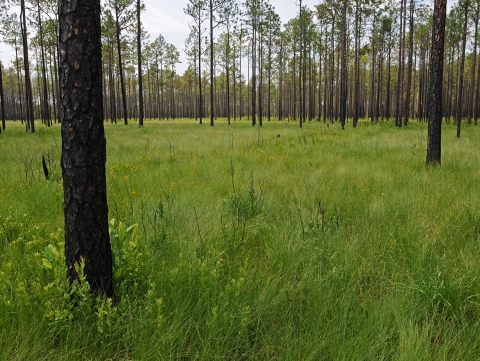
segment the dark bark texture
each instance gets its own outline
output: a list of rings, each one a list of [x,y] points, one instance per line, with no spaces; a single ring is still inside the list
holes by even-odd
[[[443,76],[444,54],[445,25],[446,17],[446,0],[435,0],[434,7],[432,35],[431,59],[430,78],[428,113],[429,122],[428,127],[427,153],[426,164],[441,164],[441,136],[442,114],[442,90]]]
[[[108,230],[108,215],[105,166],[106,160],[106,143],[103,124],[102,87],[102,67],[100,29],[100,0],[61,0],[59,13],[60,35],[59,51],[60,55],[61,114],[62,124],[62,157],[61,161],[64,187],[65,249],[68,277],[71,283],[78,277],[74,264],[82,258],[85,262],[85,274],[93,293],[113,297],[112,268],[112,254]]]

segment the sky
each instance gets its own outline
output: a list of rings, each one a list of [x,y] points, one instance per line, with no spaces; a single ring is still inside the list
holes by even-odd
[[[146,30],[150,35],[149,41],[154,41],[160,33],[164,38],[166,42],[174,44],[180,52],[180,59],[181,63],[177,65],[177,70],[181,75],[188,67],[186,58],[184,54],[184,43],[189,34],[190,30],[188,25],[192,18],[184,13],[184,9],[188,6],[189,0],[145,0],[146,11],[142,15],[142,22]],[[298,4],[296,0],[269,0],[279,15],[283,24],[295,17],[298,12]],[[2,62],[8,64],[14,57],[14,51],[2,42],[0,44],[0,58]],[[320,1],[317,0],[303,0],[303,4],[311,8]],[[218,35],[221,30],[215,30]]]

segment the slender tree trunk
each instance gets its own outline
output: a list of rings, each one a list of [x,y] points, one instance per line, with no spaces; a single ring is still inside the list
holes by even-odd
[[[296,120],[297,110],[297,88],[296,81],[297,83],[296,68],[296,62],[297,64],[296,57],[296,44],[294,44],[293,57],[293,64],[291,68],[292,77],[293,83],[293,98],[291,102],[293,106],[293,119]],[[292,112],[292,109],[290,109],[290,112]]]
[[[478,62],[477,79],[475,84],[474,82],[475,91],[474,120],[474,124],[477,125],[478,123],[478,117],[480,113],[480,99],[479,101],[480,93],[480,61]],[[476,15],[476,25],[478,24],[479,16],[478,12]],[[477,36],[477,33],[475,33],[475,36]]]
[[[463,2],[464,12],[463,36],[462,39],[462,52],[459,73],[458,93],[457,100],[456,112],[457,134],[458,139],[461,134],[461,124],[463,104],[463,90],[464,68],[465,62],[466,40],[468,20],[468,10],[470,2],[469,0]]]
[[[413,56],[413,45],[414,23],[414,1],[410,0],[410,7],[409,30],[409,51],[407,75],[407,85],[405,102],[404,107],[404,118],[403,125],[407,127],[408,119],[410,111],[411,91],[412,76]]]
[[[59,12],[60,32],[60,69],[62,136],[62,169],[64,190],[65,238],[65,253],[68,279],[72,282],[78,278],[77,262],[84,261],[84,271],[93,293],[113,297],[112,254],[108,229],[108,211],[106,189],[106,144],[103,123],[102,86],[102,65],[100,23],[100,0],[83,0],[80,6],[67,0],[61,0]]]
[[[35,131],[34,117],[33,102],[33,98],[31,82],[28,51],[28,43],[26,23],[25,5],[25,1],[21,0],[21,18],[22,36],[23,42],[24,64],[25,79],[26,93],[26,99],[27,121],[27,126],[33,134]]]
[[[23,93],[22,88],[23,90],[23,84],[21,79],[19,62],[18,55],[18,49],[16,41],[15,42],[15,64],[17,76],[18,89],[19,99],[20,111],[21,121],[22,125],[24,121],[23,102]]]
[[[435,0],[434,5],[431,54],[430,76],[429,97],[429,119],[426,164],[441,165],[441,136],[442,114],[442,94],[443,72],[444,45],[446,12],[447,0]]]
[[[300,25],[300,37],[299,44],[300,42],[299,57],[299,91],[300,95],[299,112],[299,125],[301,129],[304,121],[303,115],[304,117],[304,100],[303,77],[303,69],[304,55],[303,51],[304,45],[304,35],[302,11],[302,0],[300,0],[299,3],[300,9],[299,13]]]
[[[110,103],[111,123],[117,124],[116,108],[115,83],[114,84],[113,68],[114,64],[113,63],[113,44],[110,43],[108,47],[109,51],[108,52],[109,57],[108,62],[108,73],[109,83]]]
[[[399,51],[398,58],[397,81],[396,108],[395,112],[396,114],[396,126],[401,128],[402,124],[401,119],[401,114],[403,94],[403,75],[402,71],[403,65],[404,38],[404,15],[403,17],[404,11],[404,0],[400,0],[401,6],[399,14],[400,14],[400,28]]]
[[[202,85],[201,64],[201,24],[199,24],[198,27],[198,73],[199,105],[199,124],[203,124],[203,104],[202,89]]]
[[[258,64],[259,76],[258,97],[258,106],[259,126],[262,127],[263,125],[263,34],[260,34],[260,38],[258,50]]]
[[[389,34],[388,52],[387,61],[388,65],[387,66],[387,73],[386,94],[386,106],[385,115],[388,121],[391,117],[391,53],[392,49],[391,40],[391,31]]]
[[[239,83],[239,118],[241,121],[243,114],[243,105],[244,107],[243,98],[244,98],[242,84],[242,49],[243,41],[242,43],[243,28],[241,28],[240,31],[240,36],[239,57],[239,72],[240,76]]]
[[[58,119],[57,108],[58,104],[57,103],[58,90],[57,85],[58,85],[57,76],[58,72],[56,64],[56,59],[55,55],[56,51],[53,51],[53,67],[52,64],[52,54],[49,55],[51,73],[50,74],[52,80],[51,84],[52,90],[53,112],[53,118],[55,123],[57,123]]]
[[[143,88],[142,62],[141,43],[141,21],[140,17],[141,9],[141,0],[137,0],[137,58],[138,65],[139,97],[139,127],[142,127],[144,122],[144,109]]]
[[[51,119],[50,115],[48,97],[47,82],[46,69],[44,49],[43,38],[43,33],[41,16],[40,9],[40,2],[38,2],[37,7],[39,26],[39,34],[41,54],[42,68],[43,87],[42,108],[42,117],[47,123],[48,128],[51,124]]]
[[[256,25],[254,24],[252,31],[252,85],[251,104],[252,108],[251,112],[252,118],[252,126],[256,126],[256,95],[257,97],[256,90]]]
[[[342,7],[342,37],[341,70],[341,77],[340,84],[341,88],[340,101],[340,122],[343,131],[345,127],[347,106],[347,7],[348,5],[347,0],[343,0]],[[374,71],[374,69],[371,70]]]
[[[116,11],[116,35],[117,43],[118,59],[119,69],[120,83],[122,95],[123,114],[124,120],[124,125],[128,125],[127,102],[126,89],[124,80],[123,67],[121,48],[120,32],[121,32],[119,23],[118,14]]]
[[[270,121],[271,119],[271,79],[272,59],[272,37],[271,34],[269,38],[268,53],[268,90],[267,97],[268,95],[267,104],[267,120]]]
[[[226,93],[227,98],[226,102],[227,108],[227,116],[228,124],[229,126],[231,122],[230,115],[230,70],[229,58],[230,56],[230,32],[228,29],[227,33],[227,37],[226,56],[226,89],[227,95]]]
[[[322,52],[318,51],[319,60],[318,65],[318,101],[317,99],[318,105],[318,122],[319,120],[320,122],[322,113],[321,114],[322,109],[321,105],[322,105],[322,85],[321,81],[322,77]],[[320,42],[321,44],[321,40],[322,34],[320,34]]]
[[[214,115],[215,117],[214,110],[214,54],[213,31],[213,0],[210,0],[209,12],[210,14],[210,126],[214,126]]]
[[[283,74],[284,70],[283,57],[283,40],[280,40],[279,64],[279,74],[278,95],[278,112],[277,117],[279,121],[283,120]]]
[[[327,83],[328,77],[327,79],[328,71],[328,54],[325,50],[324,53],[324,86],[323,111],[323,120],[325,125],[327,118],[328,100],[328,96],[329,92],[327,87]],[[327,48],[328,39],[327,37],[328,33],[326,31],[325,38],[325,44],[324,46],[326,50]]]
[[[477,59],[478,29],[478,9],[474,17],[474,43],[473,56],[473,60],[471,68],[471,84],[472,84],[471,88],[469,104],[470,104],[470,109],[468,115],[468,124],[471,124],[471,120],[475,113],[475,109],[478,99],[474,97],[476,86],[476,63]]]
[[[333,125],[334,121],[334,93],[335,71],[335,46],[334,39],[335,19],[333,19],[331,27],[331,53],[330,76],[330,95],[329,104],[330,121]]]
[[[371,39],[371,50],[372,48],[371,55],[372,58],[371,63],[372,63],[371,70],[371,81],[369,107],[369,114],[371,122],[374,122],[375,118],[374,110],[375,108],[374,102],[375,98],[375,82],[376,60],[377,55],[376,44],[376,40],[374,34]],[[374,16],[373,25],[374,29],[375,28],[376,20],[376,16]]]
[[[358,109],[359,105],[359,90],[360,62],[359,50],[360,36],[361,16],[359,6],[360,8],[359,0],[356,1],[355,16],[355,49],[354,72],[354,89],[353,112],[353,127],[356,128],[358,121],[359,117],[359,113]]]
[[[232,53],[234,63],[233,72],[233,121],[235,122],[236,120],[238,108],[237,101],[237,81],[236,64],[235,66],[236,58],[236,50],[237,48],[236,43],[236,39],[234,39],[233,54]]]

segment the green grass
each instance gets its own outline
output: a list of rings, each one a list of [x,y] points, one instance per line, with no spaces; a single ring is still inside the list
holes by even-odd
[[[396,129],[391,122],[378,124],[360,123],[358,128],[341,131],[338,124],[306,123],[302,130],[293,122],[265,122],[263,128],[252,128],[248,121],[237,121],[229,128],[222,119],[213,127],[186,121],[146,122],[145,127],[106,124],[109,216],[126,225],[138,224],[124,241],[131,274],[117,284],[118,304],[112,307],[106,300],[91,300],[87,294],[72,310],[60,255],[53,272],[41,265],[47,244],[63,248],[63,195],[59,162],[61,143],[58,124],[50,129],[39,126],[36,134],[25,134],[23,126],[10,122],[0,141],[0,360],[447,360],[477,360],[480,353],[480,169],[480,129],[464,124],[461,140],[455,137],[454,124],[444,124],[442,167],[425,167],[427,127],[424,123],[410,123],[407,129]],[[42,153],[49,161],[52,180],[44,180],[41,166]]]

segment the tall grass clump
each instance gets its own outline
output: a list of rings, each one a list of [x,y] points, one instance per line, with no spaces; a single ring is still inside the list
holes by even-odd
[[[456,139],[454,125],[444,124],[442,167],[425,167],[427,124],[411,122],[407,129],[398,129],[391,123],[360,122],[357,129],[340,130],[339,125],[308,121],[302,129],[292,122],[269,122],[255,129],[246,121],[236,121],[229,127],[220,119],[214,128],[183,121],[147,122],[144,127],[107,125],[107,182],[116,293],[115,299],[94,298],[84,277],[72,285],[66,281],[63,251],[62,182],[58,161],[49,162],[53,177],[45,181],[41,167],[42,154],[59,160],[59,127],[42,128],[34,135],[23,133],[23,128],[10,123],[0,142],[0,341],[0,358],[11,360],[39,359],[60,360],[383,360],[476,360],[480,351],[480,260],[479,152],[479,128],[466,125],[461,139]],[[82,275],[82,261],[75,265]]]

